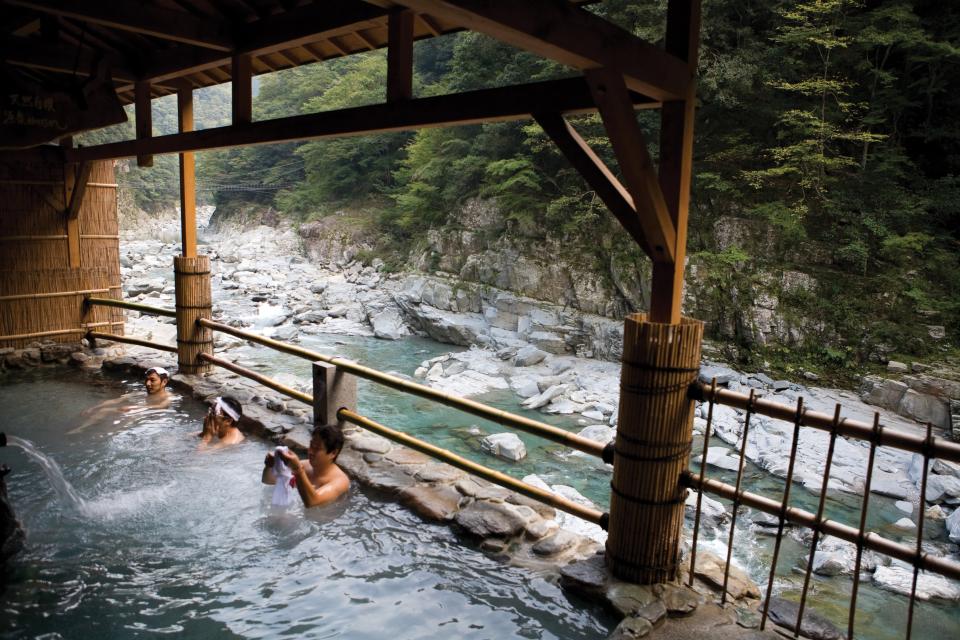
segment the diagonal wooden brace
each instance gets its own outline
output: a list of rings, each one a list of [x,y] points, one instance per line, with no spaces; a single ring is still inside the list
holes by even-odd
[[[79,211],[85,192],[92,166],[90,161],[81,161],[78,165],[75,173],[70,171],[70,167],[65,167],[64,195],[65,207],[64,212],[68,249],[69,268],[77,268],[81,267],[80,250],[80,236]]]
[[[623,227],[651,258],[653,251],[641,227],[632,196],[586,142],[560,113],[534,113],[533,117],[613,214]]]
[[[620,167],[627,189],[632,196],[642,230],[648,244],[654,250],[650,257],[656,263],[674,263],[676,251],[676,230],[672,220],[641,130],[637,121],[627,87],[622,76],[616,70],[597,69],[584,72]]]

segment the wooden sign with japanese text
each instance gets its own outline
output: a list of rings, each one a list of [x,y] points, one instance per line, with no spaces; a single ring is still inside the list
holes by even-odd
[[[3,65],[0,69],[0,149],[23,149],[54,141],[62,137],[127,121],[127,117],[109,79],[91,78],[84,84],[71,89],[45,86],[24,77],[11,68]]]

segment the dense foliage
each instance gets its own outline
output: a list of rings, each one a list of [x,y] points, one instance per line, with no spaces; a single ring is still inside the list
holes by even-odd
[[[926,324],[944,325],[954,340],[960,330],[960,123],[954,116],[960,109],[960,4],[931,0],[820,0],[756,2],[704,0],[690,254],[719,290],[747,286],[751,272],[797,270],[816,276],[819,290],[795,303],[834,332],[845,362],[863,361],[878,342],[903,350],[923,351]],[[200,179],[208,184],[252,183],[274,185],[275,189],[216,192],[220,207],[257,202],[302,220],[323,216],[346,203],[365,202],[379,214],[378,223],[385,237],[410,242],[445,224],[463,200],[477,196],[497,199],[506,217],[505,233],[532,239],[548,234],[565,238],[571,246],[592,247],[598,230],[614,236],[615,222],[534,123],[482,125],[261,147],[202,154]],[[423,96],[560,77],[571,71],[470,32],[417,43],[414,95]],[[382,102],[386,69],[385,53],[373,53],[264,76],[255,101],[255,118],[269,118]],[[652,42],[662,37],[665,1],[606,0],[590,8]],[[716,221],[733,216],[770,228],[774,241],[763,247],[718,246],[714,232]],[[601,123],[595,116],[576,119],[578,130],[610,161]],[[643,111],[638,115],[655,156],[657,114]],[[716,305],[732,304],[721,295]]]

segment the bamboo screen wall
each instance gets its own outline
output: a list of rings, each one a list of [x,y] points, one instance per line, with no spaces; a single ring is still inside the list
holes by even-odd
[[[71,269],[69,256],[67,206],[75,168],[52,159],[48,161],[0,162],[0,347],[22,348],[36,341],[78,342],[88,328],[101,327],[116,334],[123,332],[123,310],[106,307],[94,307],[85,313],[83,299],[85,293],[117,299],[121,298],[116,186],[112,161],[94,162],[77,218],[80,266]]]

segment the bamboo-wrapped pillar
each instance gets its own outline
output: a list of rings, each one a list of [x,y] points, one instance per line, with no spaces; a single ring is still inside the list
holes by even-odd
[[[212,330],[198,325],[196,321],[200,318],[212,319],[212,312],[209,257],[204,254],[192,257],[174,256],[178,358],[179,372],[183,374],[198,374],[210,371],[211,365],[197,361],[197,354],[202,353],[213,354],[213,339]]]
[[[688,468],[695,403],[687,397],[688,385],[696,379],[700,360],[703,323],[684,317],[679,324],[650,323],[646,314],[633,314],[625,320],[618,431],[616,437],[609,526],[606,553],[608,565],[615,576],[635,583],[648,584],[673,580],[677,576],[686,491],[679,483],[680,474]]]

